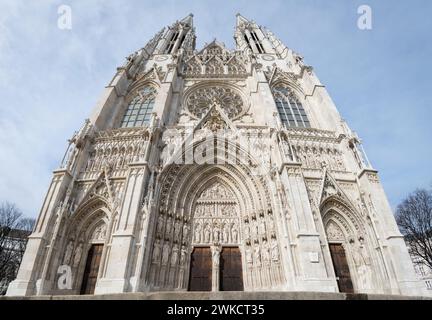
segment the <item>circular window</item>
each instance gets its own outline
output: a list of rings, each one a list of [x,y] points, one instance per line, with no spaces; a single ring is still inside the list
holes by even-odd
[[[197,118],[202,118],[214,103],[217,103],[231,120],[236,119],[244,113],[244,107],[243,100],[240,95],[234,89],[221,86],[210,86],[208,87],[204,87],[194,90],[188,97],[186,103],[187,108],[190,113]]]

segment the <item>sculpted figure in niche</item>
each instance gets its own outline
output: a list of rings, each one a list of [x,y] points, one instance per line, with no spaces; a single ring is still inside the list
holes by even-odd
[[[188,241],[189,231],[189,227],[187,223],[184,223],[183,228],[183,241],[186,242]]]
[[[256,220],[253,220],[252,223],[252,234],[253,236],[257,236],[259,234],[258,223]]]
[[[231,233],[232,237],[232,241],[233,243],[237,243],[238,241],[238,231],[236,226],[234,225],[233,225]]]
[[[244,234],[246,239],[249,239],[250,237],[250,228],[248,223],[246,223],[244,229]]]
[[[168,217],[166,225],[166,236],[169,237],[171,233],[171,229],[172,225],[171,226],[172,221],[171,217]]]
[[[264,240],[262,246],[262,257],[265,263],[266,262],[270,262],[271,257],[270,256],[270,250],[268,244],[266,240]]]
[[[209,243],[211,239],[210,240],[211,236],[211,232],[210,227],[208,224],[206,224],[204,232],[204,241],[205,243]]]
[[[177,265],[178,259],[178,248],[177,244],[174,244],[173,251],[172,249],[171,262],[171,266],[173,266]]]
[[[229,225],[227,224],[225,224],[223,228],[223,237],[222,241],[225,243],[229,243],[230,242],[229,239]]]
[[[251,265],[253,262],[253,255],[251,246],[247,245],[245,249],[245,254],[246,262]]]
[[[163,228],[164,221],[164,217],[161,215],[159,215],[157,228],[157,232],[161,237]]]
[[[177,221],[175,222],[174,233],[174,240],[178,242],[180,239],[181,225],[179,221]]]
[[[93,239],[96,240],[100,239],[101,237],[101,230],[102,226],[98,226],[95,230],[94,232]]]
[[[83,248],[82,249],[83,245],[81,242],[76,249],[74,257],[74,261],[73,265],[74,267],[78,267],[80,262]]]
[[[266,224],[264,219],[263,218],[260,222],[259,227],[259,231],[260,235],[265,235],[266,233]]]
[[[180,261],[180,265],[183,266],[185,264],[187,255],[186,249],[184,245],[183,244],[181,248]]]
[[[260,248],[258,244],[255,244],[254,251],[254,264],[257,266],[261,266],[261,257]]]
[[[72,256],[73,246],[73,242],[74,241],[70,240],[67,246],[63,262],[65,265],[69,265]]]
[[[218,242],[220,241],[220,231],[218,226],[215,226],[213,230],[213,241],[217,243]]]
[[[194,240],[195,243],[200,243],[201,241],[201,226],[198,222],[195,227]]]
[[[358,282],[361,289],[371,289],[372,281],[372,271],[370,265],[370,261],[365,251],[365,247],[361,241],[359,244],[353,243],[351,245],[353,250],[352,251],[354,261],[357,268],[358,276]]]
[[[162,257],[162,265],[166,265],[168,263],[169,259],[170,250],[170,246],[168,241],[166,241],[163,246]]]
[[[214,269],[219,267],[220,257],[220,249],[219,247],[216,247],[212,248],[212,259]]]
[[[203,212],[202,214],[203,211],[201,206],[197,206],[195,210],[195,215],[196,217],[200,217],[203,216]]]
[[[278,246],[277,242],[275,238],[273,238],[271,242],[271,257],[272,261],[276,262],[279,261],[279,253]]]
[[[272,232],[276,231],[275,230],[274,217],[270,216],[269,219],[269,230]]]
[[[159,262],[160,256],[160,252],[161,248],[160,247],[160,243],[159,239],[156,239],[153,250],[152,259],[153,262],[155,263]]]

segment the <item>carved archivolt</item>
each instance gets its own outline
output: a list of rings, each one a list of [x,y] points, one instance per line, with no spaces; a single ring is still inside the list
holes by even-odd
[[[284,282],[276,219],[270,204],[267,187],[263,180],[250,174],[250,168],[240,166],[198,165],[174,165],[163,173],[157,218],[153,243],[151,267],[147,278],[151,285],[158,288],[185,288],[189,265],[189,255],[195,245],[238,245],[243,253],[243,263],[245,286],[252,289],[276,287]]]
[[[342,199],[335,195],[328,197],[321,206],[321,213],[325,226],[330,219],[338,221],[339,225],[344,227],[347,234],[352,235],[365,235],[365,230],[364,223],[361,218],[353,208]]]
[[[207,112],[212,104],[217,103],[224,111],[227,116],[232,120],[236,119],[245,112],[245,105],[241,96],[235,89],[228,87],[216,85],[208,85],[210,86],[201,87],[196,89],[188,95],[186,102],[186,107],[192,116],[199,119],[203,117]]]
[[[64,221],[64,229],[63,234],[64,240],[62,246],[59,251],[60,255],[59,260],[59,265],[66,265],[70,267],[72,272],[72,276],[74,280],[73,288],[78,289],[84,270],[87,253],[92,243],[105,243],[108,237],[108,228],[111,217],[111,214],[108,208],[107,201],[98,196],[89,200],[75,213]]]

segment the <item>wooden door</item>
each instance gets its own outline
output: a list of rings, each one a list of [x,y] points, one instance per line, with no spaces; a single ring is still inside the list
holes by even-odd
[[[193,250],[191,258],[190,272],[189,285],[189,291],[212,291],[212,259],[211,252],[209,247],[198,247]]]
[[[329,244],[330,251],[337,280],[338,286],[340,292],[349,293],[353,293],[354,291],[349,269],[346,257],[344,248],[343,248],[342,244]]]
[[[98,274],[101,258],[103,248],[103,244],[95,244],[91,246],[91,247],[88,253],[82,284],[81,289],[81,294],[93,294],[94,292]]]
[[[240,249],[237,247],[223,247],[220,257],[220,291],[243,291],[242,265]]]

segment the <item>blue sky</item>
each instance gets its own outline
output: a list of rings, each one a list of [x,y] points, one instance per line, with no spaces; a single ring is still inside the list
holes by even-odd
[[[244,0],[110,1],[106,0],[60,1],[0,0],[0,201],[7,200],[16,203],[27,216],[37,216],[54,169],[58,166],[65,149],[67,140],[89,115],[104,88],[126,56],[143,46],[157,31],[192,12],[197,32],[198,47],[216,38],[233,49],[233,31],[237,12],[269,28],[287,45],[304,56],[307,63],[313,66],[320,80],[324,83],[342,115],[363,140],[366,151],[373,165],[378,170],[392,206],[396,206],[400,200],[416,187],[429,187],[432,182],[432,92],[432,43],[430,34],[432,30],[432,2],[428,0],[407,1],[301,0],[258,1]],[[373,17],[373,30],[363,32],[357,28],[357,8],[363,4],[371,5]],[[72,7],[72,30],[61,30],[57,27],[58,7],[64,3]]]

